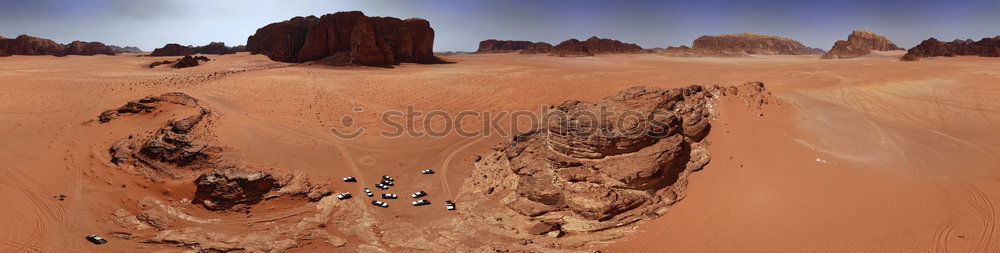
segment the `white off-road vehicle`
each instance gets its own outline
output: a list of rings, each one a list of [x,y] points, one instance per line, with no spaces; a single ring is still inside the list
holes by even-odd
[[[413,201],[412,204],[414,206],[419,206],[426,205],[430,204],[430,201],[425,199],[420,199],[422,200]]]
[[[429,195],[425,192],[423,191],[419,191],[411,195],[414,198],[418,198]]]
[[[351,198],[352,196],[349,192],[345,192],[336,196],[338,199],[343,200]]]

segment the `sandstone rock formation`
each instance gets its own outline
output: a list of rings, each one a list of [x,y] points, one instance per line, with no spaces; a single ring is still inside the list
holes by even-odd
[[[1000,57],[1000,36],[992,38],[984,38],[978,41],[968,40],[955,40],[951,42],[941,42],[934,38],[926,39],[918,45],[908,50],[907,54],[902,58],[905,60],[914,60],[922,57],[949,56],[965,56]]]
[[[737,56],[760,55],[815,55],[822,54],[824,51],[820,49],[807,47],[796,41],[788,38],[750,33],[743,33],[739,34],[726,34],[714,36],[702,36],[698,38],[693,42],[693,46],[687,50],[681,48],[673,47],[673,50],[668,50],[667,54],[674,56]]]
[[[196,53],[189,47],[174,43],[170,43],[165,45],[164,47],[155,49],[151,52],[150,56],[183,56],[192,55]]]
[[[314,16],[297,17],[284,21],[270,24],[257,30],[255,34],[248,38],[247,49],[254,54],[264,54],[273,60],[287,62],[298,62],[317,61],[333,65],[347,65],[354,64],[380,66],[397,65],[403,62],[422,63],[438,63],[442,61],[433,55],[434,31],[427,20],[416,18],[402,20],[390,17],[368,17],[358,11],[325,14],[318,18]]]
[[[108,110],[100,114],[98,121],[104,125],[120,117],[130,115],[146,115],[163,110],[170,110],[174,113],[184,115],[168,121],[161,127],[153,131],[133,134],[114,143],[109,150],[112,163],[122,167],[132,168],[137,173],[153,181],[169,179],[182,180],[203,173],[193,181],[198,190],[192,200],[210,210],[247,210],[252,205],[263,200],[283,196],[302,196],[311,201],[316,201],[332,193],[326,184],[313,184],[305,175],[300,173],[287,173],[274,169],[265,170],[257,169],[231,161],[224,152],[224,148],[211,144],[209,140],[212,111],[200,105],[199,101],[185,94],[176,92],[153,96],[129,102],[119,108]]]
[[[550,44],[542,42],[535,43],[530,41],[499,40],[494,39],[490,39],[479,42],[479,47],[476,53],[499,53],[518,52],[529,49],[536,50],[540,50],[535,47],[539,44],[549,45],[547,46],[551,48]],[[548,54],[548,51],[543,52]]]
[[[25,35],[21,35],[14,39],[0,38],[0,56],[21,55],[53,55],[57,56],[74,55],[91,55],[100,54],[113,55],[117,53],[114,49],[100,42],[90,42],[74,41],[67,45],[60,44],[52,40]]]
[[[546,54],[551,53],[554,47],[554,46],[548,43],[542,42],[538,42],[525,49],[519,52],[522,54]]]
[[[515,137],[478,161],[471,177],[464,184],[458,198],[466,212],[483,222],[484,229],[496,228],[500,231],[516,230],[515,238],[554,233],[558,236],[604,231],[665,213],[668,206],[684,197],[689,174],[702,168],[710,159],[704,139],[710,130],[716,97],[736,93],[757,99],[756,103],[766,104],[770,98],[762,83],[756,82],[728,88],[695,86],[673,89],[634,87],[596,102],[568,101],[548,109],[543,127]]]
[[[194,202],[203,204],[208,210],[225,210],[244,209],[265,199],[286,195],[306,196],[310,201],[316,201],[333,193],[325,184],[316,185],[311,183],[300,174],[289,174],[273,171],[267,171],[252,169],[219,168],[198,177],[195,181],[197,188]]]
[[[881,51],[902,50],[904,49],[899,47],[883,36],[868,31],[860,30],[855,30],[849,35],[848,40],[837,40],[831,50],[822,55],[821,58],[826,59],[832,59],[853,58],[869,54],[872,51]]]

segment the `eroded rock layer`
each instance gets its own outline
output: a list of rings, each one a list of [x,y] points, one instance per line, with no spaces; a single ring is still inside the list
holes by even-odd
[[[104,125],[124,116],[150,114],[168,109],[182,116],[169,120],[160,129],[132,134],[114,143],[109,150],[112,163],[121,167],[132,168],[137,173],[153,181],[167,179],[186,180],[198,175],[193,181],[198,190],[193,199],[211,210],[225,210],[237,207],[244,209],[264,199],[287,195],[294,196],[307,196],[311,200],[315,201],[332,192],[324,186],[311,184],[302,174],[288,173],[273,169],[257,169],[235,162],[226,153],[225,148],[212,144],[209,126],[212,111],[200,105],[198,100],[182,93],[166,93],[159,96],[151,96],[127,103],[119,108],[108,110],[100,114],[98,121]]]
[[[873,51],[881,51],[902,50],[904,49],[897,46],[885,37],[872,32],[861,30],[855,30],[849,35],[848,40],[837,40],[831,50],[822,55],[821,58],[826,59],[834,59],[853,58],[869,54]]]
[[[487,228],[499,227],[501,231],[516,230],[514,237],[531,237],[536,235],[563,236],[604,231],[665,213],[668,206],[683,198],[688,175],[706,165],[710,158],[704,139],[710,130],[717,96],[742,93],[755,99],[754,103],[765,104],[772,98],[761,83],[755,82],[733,87],[699,86],[671,89],[644,87],[630,88],[596,102],[567,101],[547,109],[544,127],[518,136],[501,145],[478,161],[471,177],[464,184],[459,195],[460,203],[468,209],[466,213],[479,218]]]
[[[358,11],[329,14],[321,16],[296,17],[289,20],[270,24],[257,30],[255,34],[249,37],[247,43],[247,50],[255,54],[264,54],[273,60],[285,62],[301,62],[314,61],[334,65],[348,65],[353,64],[382,66],[387,65],[396,65],[404,62],[421,63],[438,63],[442,61],[433,55],[434,31],[427,20],[414,18],[404,20],[390,17],[369,17]]]

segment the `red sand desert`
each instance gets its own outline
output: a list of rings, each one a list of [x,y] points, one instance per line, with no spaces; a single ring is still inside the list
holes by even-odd
[[[5,252],[99,252],[211,250],[215,249],[304,252],[321,251],[405,252],[444,251],[754,252],[996,252],[996,205],[1000,205],[1000,130],[995,123],[1000,121],[1000,73],[994,59],[968,56],[899,61],[899,55],[873,55],[847,60],[822,60],[815,56],[761,56],[734,58],[674,58],[649,53],[570,58],[515,53],[441,56],[454,64],[433,65],[403,64],[395,68],[341,67],[275,62],[263,55],[238,54],[217,56],[195,68],[147,68],[148,63],[177,57],[93,56],[15,56],[0,58],[0,195],[7,207],[1,209],[0,248]],[[596,101],[632,86],[675,88],[696,84],[730,86],[760,80],[774,96],[767,104],[755,104],[739,96],[720,96],[706,142],[712,161],[689,176],[684,198],[669,207],[667,214],[614,229],[615,239],[563,244],[589,235],[569,232],[556,239],[543,235],[534,240],[512,239],[503,233],[477,229],[462,200],[454,213],[443,209],[444,200],[460,200],[464,183],[475,169],[476,161],[511,136],[420,138],[383,138],[372,129],[386,129],[379,116],[381,111],[414,108],[447,112],[537,110],[540,105],[557,105],[566,100]],[[113,164],[109,148],[126,136],[152,134],[170,120],[197,113],[197,108],[166,102],[147,113],[123,114],[104,124],[96,116],[137,99],[182,91],[212,113],[197,126],[225,160],[234,164],[305,174],[313,186],[325,184],[335,194],[350,191],[354,198],[340,201],[330,195],[315,202],[293,194],[264,200],[244,210],[212,211],[190,200],[196,195],[193,178],[147,177],[134,167]],[[396,177],[390,192],[400,195],[390,208],[374,207],[360,189],[378,182],[383,174]],[[328,129],[341,125],[343,115],[352,115],[355,126],[370,129],[355,140],[341,140]],[[430,207],[412,207],[408,195],[420,189],[429,193]],[[112,243],[94,246],[81,236],[97,233]],[[481,130],[478,119],[468,118],[468,130]],[[357,184],[340,181],[346,175],[358,178]],[[434,169],[437,174],[421,175],[422,169]],[[430,122],[432,128],[444,125],[441,120]]]

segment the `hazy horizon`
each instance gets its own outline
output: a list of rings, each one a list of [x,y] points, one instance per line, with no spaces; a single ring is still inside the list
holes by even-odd
[[[853,29],[869,30],[885,36],[900,46],[908,48],[931,36],[945,41],[956,39],[978,39],[1000,35],[996,25],[1000,23],[1000,0],[980,1],[911,1],[907,0],[814,2],[804,1],[700,1],[696,3],[685,1],[527,1],[523,0],[479,2],[475,1],[393,1],[381,0],[299,1],[289,2],[267,1],[141,1],[107,0],[57,1],[51,0],[18,2],[3,0],[5,8],[0,11],[0,36],[11,38],[24,34],[67,43],[75,40],[96,41],[119,46],[136,46],[147,51],[172,43],[187,45],[202,45],[219,40],[231,46],[246,44],[246,38],[262,26],[294,17],[358,10],[370,16],[417,17],[429,20],[436,32],[434,51],[475,51],[479,41],[489,39],[543,41],[554,44],[570,38],[585,39],[592,36],[604,37],[637,44],[645,48],[688,45],[698,36],[748,32],[793,38],[808,46],[828,50],[836,40],[844,40]]]

